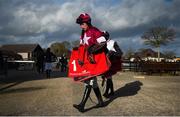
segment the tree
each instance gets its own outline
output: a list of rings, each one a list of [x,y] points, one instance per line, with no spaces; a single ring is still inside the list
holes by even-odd
[[[69,42],[69,41],[56,42],[52,44],[51,45],[50,47],[52,52],[57,56],[62,56],[63,54],[68,55],[69,55],[69,53],[73,46],[74,47],[78,47],[79,45],[79,40],[76,40],[74,41]]]
[[[64,42],[60,42],[65,46],[66,49],[70,49],[71,47],[71,43],[68,41],[62,41]]]
[[[163,45],[167,45],[169,42],[174,40],[175,36],[175,31],[172,29],[166,27],[162,27],[160,26],[158,27],[154,27],[150,29],[141,36],[142,40],[143,39],[145,44],[157,48],[158,52],[158,62],[160,59],[160,46]]]
[[[66,49],[65,45],[62,43],[54,42],[56,43],[51,44],[51,46],[50,47],[52,52],[57,56],[62,56],[65,52],[65,55],[68,51],[68,49]]]

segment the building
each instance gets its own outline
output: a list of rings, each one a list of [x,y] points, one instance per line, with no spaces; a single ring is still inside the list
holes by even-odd
[[[9,51],[11,51],[19,55],[21,55],[23,60],[33,60],[37,52],[42,51],[43,53],[43,50],[39,44],[10,44],[8,45],[2,45],[0,48],[0,50]]]
[[[133,60],[134,62],[135,58],[139,58],[146,61],[158,61],[158,57],[157,59],[158,53],[154,51],[151,49],[143,49],[138,52],[134,53],[134,54],[131,59],[132,62]],[[159,58],[160,60],[161,61],[165,59],[166,58],[164,54],[160,53],[160,57],[162,58]]]
[[[22,60],[22,56],[18,54],[14,53],[16,52],[6,50],[0,49],[0,56],[3,58],[7,58],[9,60]]]

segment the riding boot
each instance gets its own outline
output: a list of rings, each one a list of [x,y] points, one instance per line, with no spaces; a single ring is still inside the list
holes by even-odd
[[[99,89],[99,87],[95,88],[93,88],[93,89],[98,100],[97,108],[98,107],[103,107],[104,105],[103,99],[102,98],[101,93]]]
[[[114,94],[114,89],[112,79],[108,79],[109,81],[109,85],[110,91],[109,96],[113,96]]]
[[[76,105],[78,104],[73,104],[73,108],[74,107],[80,111],[80,112],[84,112],[85,103],[86,103],[89,97],[91,90],[91,86],[86,86],[82,100],[80,103],[81,104]]]
[[[106,89],[104,94],[102,95],[106,98],[108,98],[108,94],[110,87],[110,83],[108,79],[107,78],[106,85]]]

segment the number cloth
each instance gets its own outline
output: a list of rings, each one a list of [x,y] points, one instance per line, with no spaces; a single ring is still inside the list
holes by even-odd
[[[94,76],[97,76],[102,74],[109,70],[110,66],[111,65],[109,60],[106,56],[104,52],[98,53],[94,55],[95,63],[96,64],[91,64],[88,59],[87,52],[88,51],[82,51],[86,48],[84,46],[80,46],[77,50],[73,50],[71,54],[71,56],[69,62],[69,67],[68,76],[71,77],[76,81],[83,81],[88,79]],[[83,65],[79,65],[78,61],[79,59],[84,63]]]

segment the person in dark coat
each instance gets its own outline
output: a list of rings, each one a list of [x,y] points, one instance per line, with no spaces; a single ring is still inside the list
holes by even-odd
[[[63,56],[61,58],[61,72],[66,72],[67,68],[67,66],[68,62],[66,57],[64,53]]]
[[[45,54],[45,65],[46,77],[49,78],[50,78],[51,73],[52,69],[52,65],[53,59],[55,56],[50,50],[50,48],[47,48],[47,50]]]
[[[42,51],[38,51],[36,57],[36,64],[38,73],[43,73],[44,71],[44,53]]]

